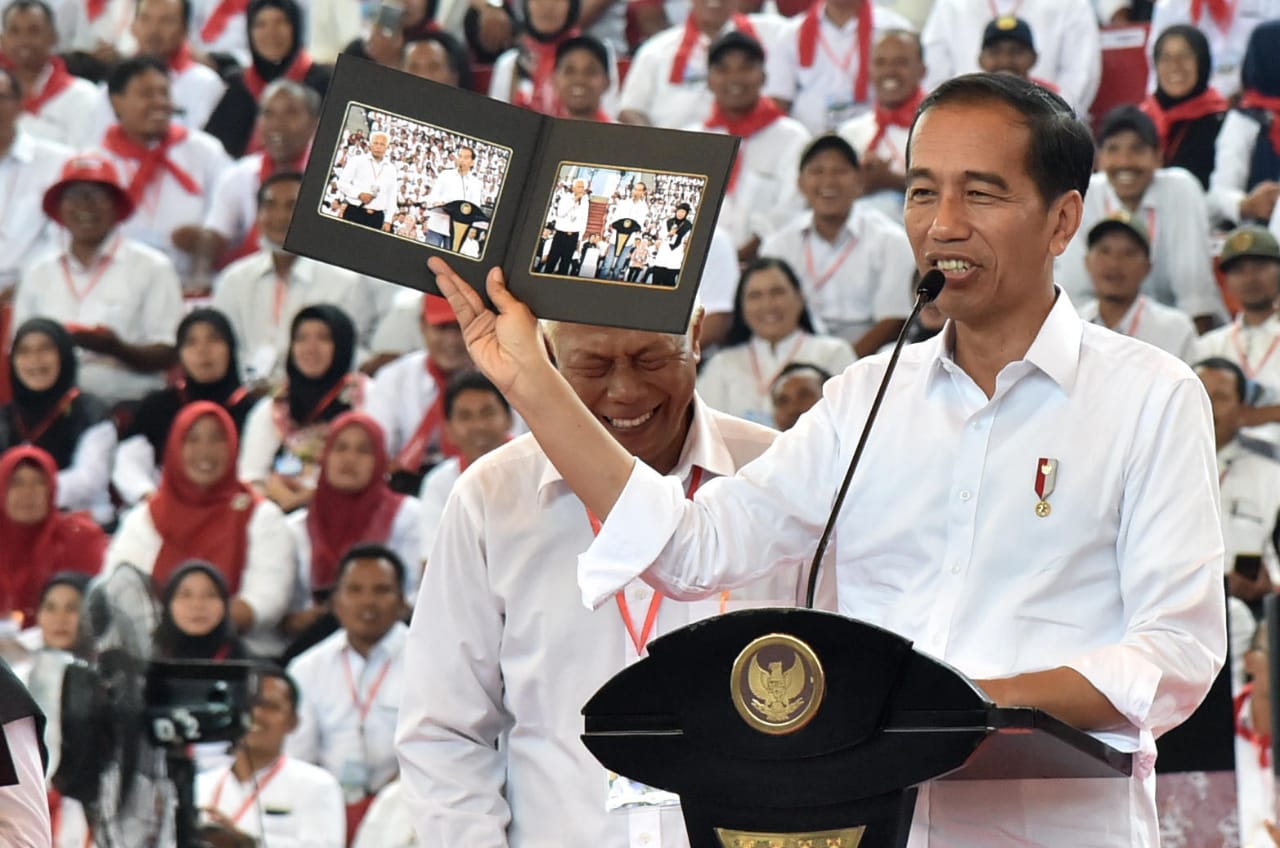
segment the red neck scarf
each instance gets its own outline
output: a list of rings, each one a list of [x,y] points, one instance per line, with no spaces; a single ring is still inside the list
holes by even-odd
[[[46,580],[55,573],[70,570],[92,575],[100,569],[108,540],[102,530],[84,513],[67,514],[59,512],[56,506],[57,467],[51,456],[39,448],[24,444],[7,450],[0,461],[0,491],[8,491],[11,479],[21,466],[34,466],[42,473],[48,486],[47,511],[44,519],[35,524],[20,524],[11,520],[1,504],[0,507],[0,574],[0,612],[18,611],[22,613],[26,624],[33,623],[40,594]]]
[[[857,16],[858,68],[855,78],[853,94],[855,103],[866,103],[868,98],[870,52],[871,54],[874,26],[872,1],[864,0]],[[819,43],[821,39],[821,19],[825,4],[822,0],[816,0],[807,11],[799,29],[798,40],[800,66],[806,68],[811,67],[816,60]]]
[[[105,10],[108,0],[87,0],[86,7],[86,11],[88,19],[91,23],[96,21],[102,14]]]
[[[1268,112],[1271,116],[1269,131],[1269,138],[1273,148],[1280,155],[1280,97],[1267,96],[1248,88],[1243,93],[1239,104],[1241,108],[1256,108]]]
[[[1221,30],[1225,31],[1230,28],[1235,15],[1236,7],[1234,0],[1191,0],[1191,20],[1198,25],[1206,6],[1211,17]]]
[[[52,100],[72,85],[75,78],[67,69],[63,60],[58,57],[52,57],[49,61],[52,70],[48,79],[43,87],[38,91],[25,94],[23,98],[23,108],[26,113],[37,114]]]
[[[195,64],[192,51],[188,42],[184,40],[180,47],[170,58],[168,64],[171,71],[176,74],[181,74]]]
[[[612,123],[613,121],[603,109],[598,107],[592,117],[588,119],[579,119],[582,120],[589,120],[601,123]],[[573,119],[574,116],[569,115],[562,105],[558,105],[557,109],[555,113],[555,117]]]
[[[534,65],[530,71],[530,84],[528,92],[522,91],[519,86],[513,87],[512,104],[548,115],[555,115],[560,105],[554,89],[553,80],[557,47],[565,40],[580,34],[578,28],[574,27],[552,42],[540,41],[528,35],[521,36],[522,48],[527,51]]]
[[[320,460],[321,475],[306,517],[306,527],[311,546],[310,574],[312,591],[331,588],[335,582],[340,558],[355,544],[366,542],[386,544],[404,496],[391,491],[386,481],[389,464],[382,428],[370,417],[360,412],[348,412],[335,419],[329,430]],[[363,430],[370,440],[375,458],[373,474],[369,483],[360,491],[346,492],[335,489],[325,472],[332,451],[340,435],[353,427]]]
[[[673,84],[683,83],[691,54],[699,42],[701,34],[694,20],[692,13],[687,16],[684,26],[683,36],[673,60],[668,81]],[[746,15],[739,13],[733,16],[732,20],[734,29],[759,41],[756,31]]]
[[[1171,127],[1178,123],[1196,120],[1203,117],[1228,111],[1229,103],[1213,88],[1209,86],[1205,91],[1166,110],[1162,108],[1154,95],[1149,95],[1140,105],[1141,110],[1153,121],[1157,131],[1166,164],[1174,157],[1178,144],[1170,146],[1169,137]]]
[[[767,127],[785,114],[771,98],[760,96],[750,112],[741,118],[730,118],[722,113],[718,104],[713,105],[711,116],[704,125],[706,129],[725,128],[728,133],[745,140]],[[726,193],[733,193],[740,170],[744,147],[740,146],[729,177]]]
[[[300,49],[282,77],[297,83],[302,84],[307,74],[311,69],[313,62],[306,49]],[[269,83],[258,72],[256,68],[251,65],[243,73],[243,79],[246,86],[256,101],[260,100],[263,92]]]
[[[169,150],[187,137],[189,131],[177,124],[170,124],[163,139],[155,146],[150,148],[128,137],[117,123],[108,129],[103,141],[103,147],[108,151],[123,158],[136,161],[140,164],[126,190],[137,206],[151,183],[161,178],[164,172],[170,173],[186,192],[193,195],[201,195],[201,188],[191,175],[170,160],[167,155]]]
[[[432,405],[427,411],[415,432],[401,449],[396,458],[396,468],[412,473],[417,473],[421,468],[431,442],[438,440],[440,452],[448,457],[459,456],[460,451],[445,434],[443,425],[445,421],[444,402],[445,391],[451,375],[443,371],[428,355],[425,359],[425,368],[433,380],[436,389],[435,398]]]
[[[152,568],[152,580],[158,591],[163,588],[179,565],[189,559],[201,559],[213,564],[224,577],[232,594],[238,593],[248,554],[248,526],[258,499],[251,488],[236,478],[236,458],[238,454],[238,438],[232,418],[223,407],[209,401],[198,401],[184,407],[175,418],[166,445],[160,485],[148,504],[150,516],[162,543]],[[226,440],[228,456],[226,469],[221,478],[206,488],[200,488],[186,475],[182,455],[183,444],[188,433],[199,420],[206,417],[215,418]]]
[[[246,12],[249,0],[221,0],[207,19],[200,31],[200,40],[206,45],[216,41],[223,33],[233,18]]]
[[[890,108],[877,104],[875,108],[876,132],[866,149],[868,153],[874,151],[886,134],[889,127],[894,126],[910,129],[917,111],[924,98],[923,88],[918,87],[912,96],[896,107]]]

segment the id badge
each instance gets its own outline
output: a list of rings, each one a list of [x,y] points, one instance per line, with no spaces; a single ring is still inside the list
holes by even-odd
[[[857,103],[844,96],[836,97],[828,95],[826,105],[826,129],[832,131],[836,130],[847,121],[868,110],[866,105]]]
[[[348,760],[343,763],[339,776],[339,782],[342,788],[345,802],[349,804],[357,802],[365,798],[368,793],[369,775],[367,764],[362,760]]]
[[[658,789],[630,779],[611,771],[607,771],[606,811],[610,812],[647,809],[674,808],[679,806],[679,796],[674,793]]]
[[[301,459],[291,452],[284,451],[276,458],[273,469],[278,474],[285,477],[296,477],[302,473],[304,469],[304,464]]]

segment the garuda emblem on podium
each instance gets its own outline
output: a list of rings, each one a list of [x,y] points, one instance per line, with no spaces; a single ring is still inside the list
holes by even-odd
[[[744,720],[755,729],[768,734],[782,735],[794,732],[809,722],[816,713],[824,694],[825,676],[819,660],[809,645],[792,635],[775,633],[754,639],[736,658],[731,676],[731,695],[735,707]]]

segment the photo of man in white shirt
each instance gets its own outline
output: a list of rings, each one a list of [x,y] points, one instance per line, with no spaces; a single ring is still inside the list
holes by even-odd
[[[341,216],[344,220],[390,233],[392,219],[397,211],[398,170],[395,164],[385,157],[391,137],[385,132],[375,131],[369,136],[369,154],[357,155],[348,162],[339,175],[339,187],[346,204]]]
[[[480,179],[471,172],[475,161],[475,149],[462,145],[458,148],[454,169],[441,172],[426,198],[424,205],[429,213],[427,220],[426,243],[431,246],[452,250],[452,224],[450,216],[443,209],[447,204],[461,200],[480,206],[483,202],[484,187]]]
[[[544,273],[560,275],[570,275],[572,261],[587,225],[590,206],[585,180],[575,178],[570,192],[557,195],[552,207],[551,224],[554,233],[550,250],[545,266]]]

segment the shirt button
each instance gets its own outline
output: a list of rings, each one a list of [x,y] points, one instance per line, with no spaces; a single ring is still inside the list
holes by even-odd
[[[962,501],[966,502],[970,500],[972,496],[972,494],[970,490],[965,489],[960,491],[959,496]]]
[[[959,574],[961,571],[961,565],[958,563],[953,563],[950,569],[952,574]]]
[[[639,834],[638,839],[639,844],[643,845],[647,845],[653,842],[653,837],[651,833],[646,831]]]

